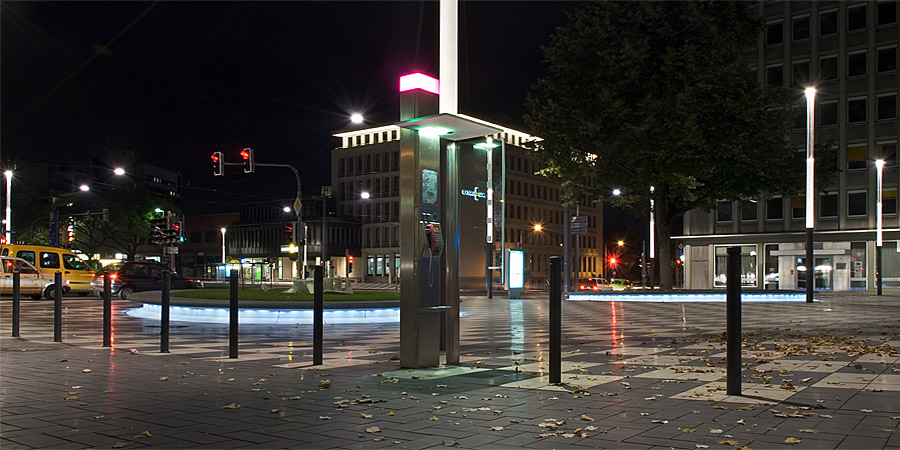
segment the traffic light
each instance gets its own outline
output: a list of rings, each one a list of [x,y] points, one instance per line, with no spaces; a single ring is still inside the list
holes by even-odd
[[[253,173],[255,170],[255,164],[253,152],[253,149],[248,147],[243,149],[240,154],[242,161],[242,165],[244,173]]]
[[[348,257],[348,266],[347,271],[348,277],[351,272],[352,272],[354,256],[350,255]]]
[[[214,176],[224,176],[224,162],[223,153],[220,151],[215,151],[211,156],[213,164],[213,172]]]
[[[289,242],[293,243],[293,226],[289,225],[285,225],[284,229],[285,235],[285,239]]]
[[[609,266],[612,267],[616,267],[618,262],[616,257],[610,257],[609,260]]]
[[[169,231],[169,219],[167,215],[166,217],[154,218],[150,220],[150,228],[149,239],[151,243],[159,245],[165,243],[169,237],[168,235]]]

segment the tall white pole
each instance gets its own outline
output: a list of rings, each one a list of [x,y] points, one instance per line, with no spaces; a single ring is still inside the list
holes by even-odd
[[[815,200],[814,177],[814,111],[816,88],[808,87],[805,91],[807,102],[807,160],[806,201],[806,293],[806,302],[809,303],[813,302],[813,296],[815,281],[815,265],[813,244],[814,240],[813,234],[815,217],[814,210]]]
[[[305,223],[303,232],[304,234],[303,258],[303,264],[300,269],[301,273],[300,278],[306,279],[305,275],[306,273],[305,269],[307,262],[307,253],[308,227]]]
[[[883,276],[882,273],[883,268],[882,266],[883,228],[882,220],[883,210],[883,192],[882,188],[883,176],[883,170],[885,162],[882,158],[875,161],[876,166],[877,186],[876,221],[876,275],[875,279],[876,283],[876,295],[882,295]]]
[[[440,84],[439,93],[439,113],[457,114],[458,104],[458,0],[440,0],[440,27],[439,46],[440,50],[439,65],[439,78]]]
[[[4,172],[6,179],[6,199],[5,222],[5,238],[7,243],[10,244],[12,243],[11,238],[11,182],[13,174],[13,170],[8,170]]]
[[[223,266],[226,262],[226,246],[225,242],[226,228],[225,229],[224,227],[220,229],[222,236],[222,260]]]
[[[814,175],[814,107],[816,88],[807,88],[805,92],[807,103],[807,156],[806,160],[807,164],[806,201],[806,228],[810,229],[814,227],[814,206],[815,202]]]
[[[877,188],[876,219],[876,246],[882,247],[883,243],[883,192],[882,188],[883,178],[883,170],[886,160],[880,159],[875,161],[876,168]]]
[[[651,185],[650,189],[651,195],[650,202],[649,223],[650,233],[649,264],[650,262],[649,271],[649,281],[651,292],[654,288],[654,271],[655,249],[655,201],[652,195],[655,191],[655,187]]]

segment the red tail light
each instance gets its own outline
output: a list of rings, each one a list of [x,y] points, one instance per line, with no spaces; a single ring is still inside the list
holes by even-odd
[[[112,280],[116,280],[118,278],[118,274],[116,273],[111,273],[110,275],[110,279]]]
[[[586,286],[584,285],[580,285],[580,289],[583,290],[587,289],[586,288]]]

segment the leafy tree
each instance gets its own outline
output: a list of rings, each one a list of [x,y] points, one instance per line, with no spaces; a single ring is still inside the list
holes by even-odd
[[[525,123],[545,141],[539,143],[539,155],[546,164],[545,174],[559,178],[564,190],[564,199],[569,205],[586,196],[593,199],[610,198],[612,188],[621,188],[622,195],[610,201],[638,216],[647,215],[651,198],[655,201],[660,267],[660,288],[672,288],[672,250],[670,240],[672,226],[691,208],[713,208],[717,199],[755,199],[767,192],[794,193],[802,184],[803,166],[795,147],[788,142],[791,102],[803,102],[801,91],[790,96],[784,89],[761,90],[744,57],[756,44],[761,28],[745,2],[601,2],[585,4],[568,14],[568,23],[558,29],[543,50],[549,74],[535,83],[527,95]]]
[[[128,256],[129,260],[134,260],[138,248],[146,241],[150,234],[150,221],[156,216],[155,209],[159,209],[171,211],[179,211],[178,206],[173,202],[163,197],[149,193],[141,189],[116,191],[109,201],[112,220],[118,232],[112,237],[112,241],[124,249]]]

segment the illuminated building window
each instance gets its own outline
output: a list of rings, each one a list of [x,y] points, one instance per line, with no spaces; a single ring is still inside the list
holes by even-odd
[[[868,158],[867,145],[863,144],[852,144],[847,146],[847,170],[866,170],[868,163]]]

